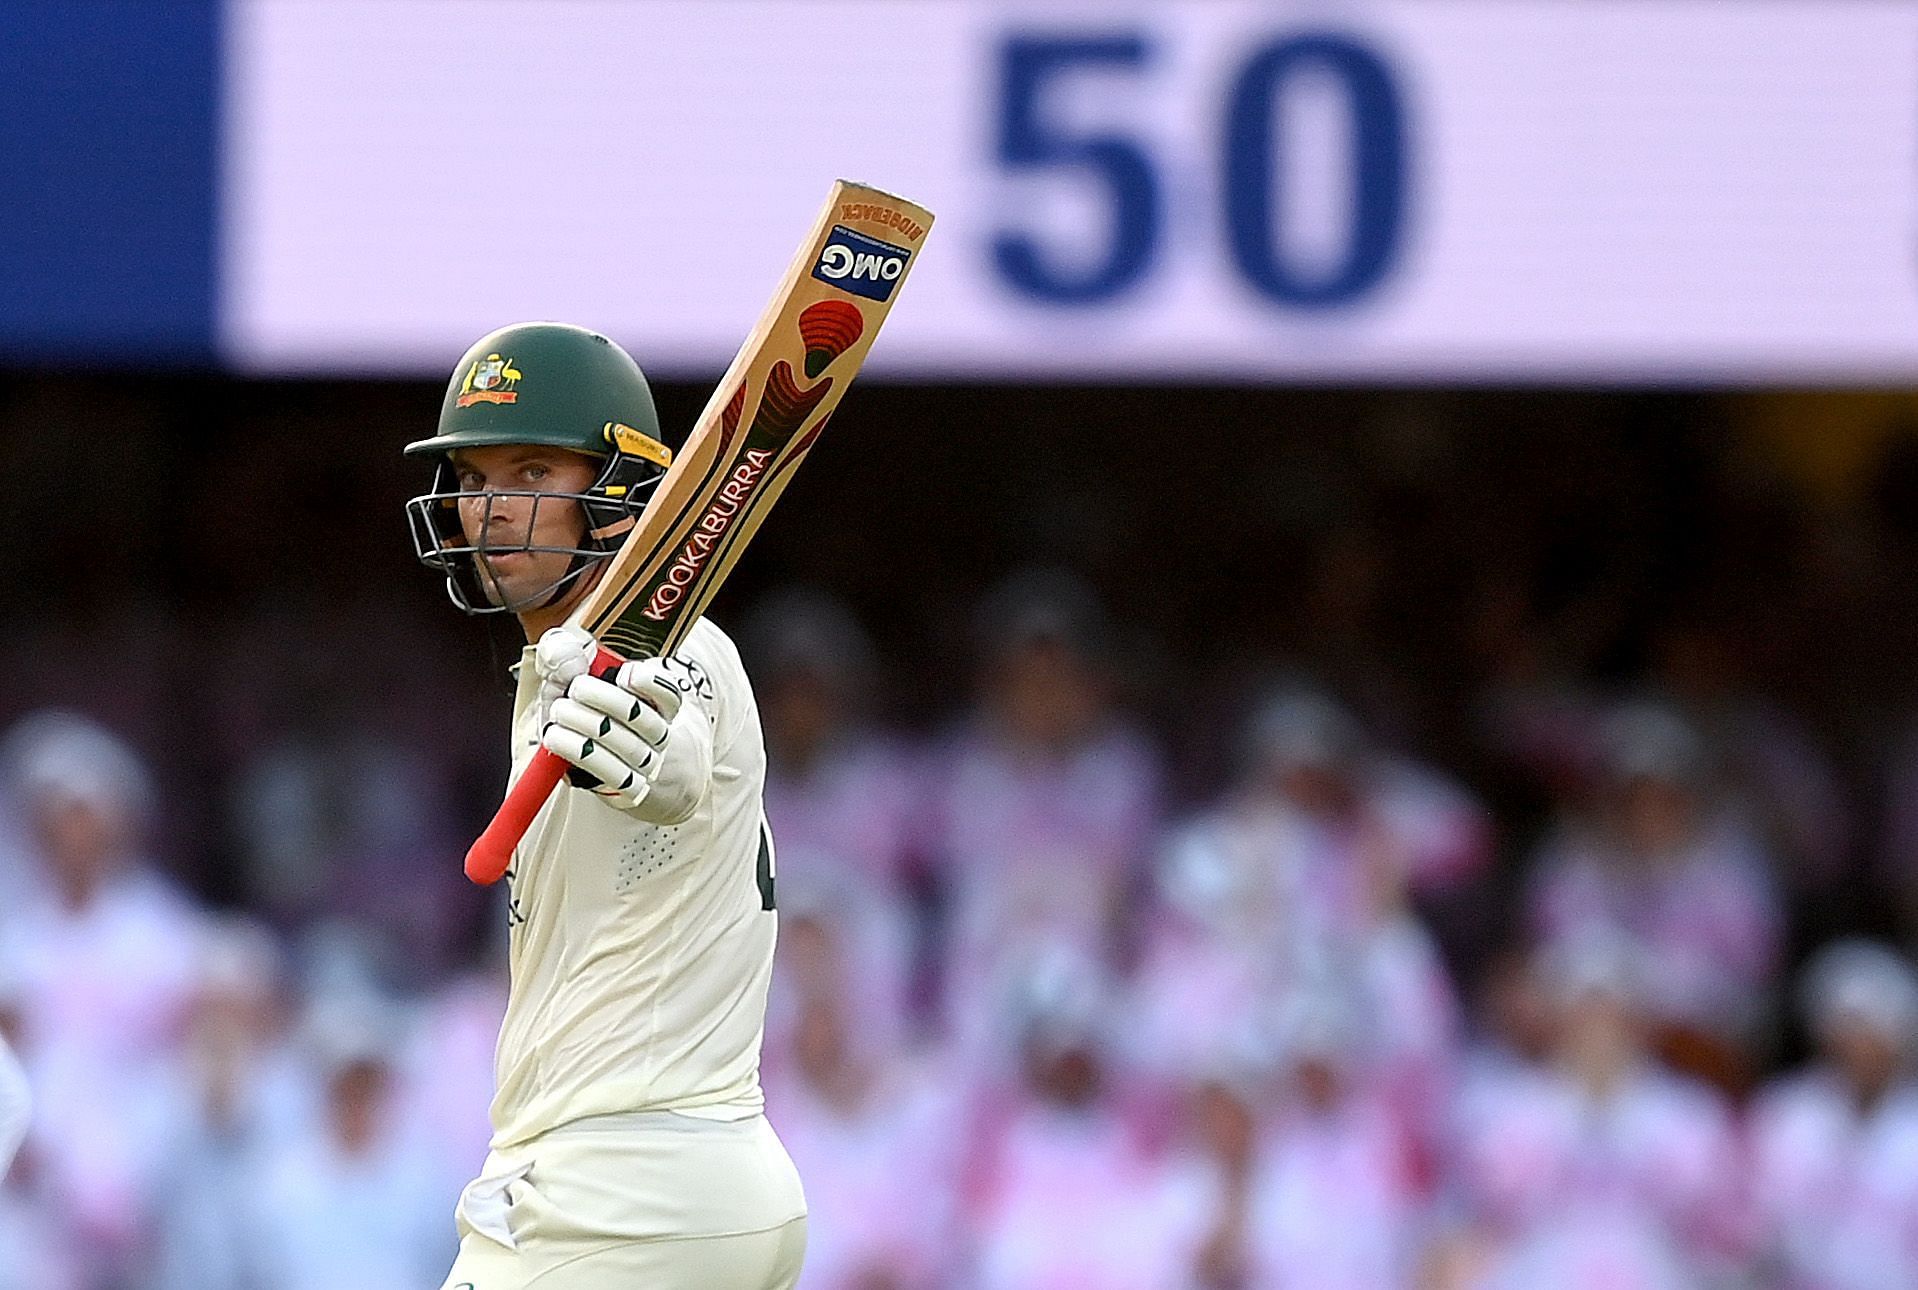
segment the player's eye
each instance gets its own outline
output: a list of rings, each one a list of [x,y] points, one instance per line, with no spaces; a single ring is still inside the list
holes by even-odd
[[[479,491],[483,489],[484,483],[484,478],[478,471],[461,471],[458,476],[459,487],[463,491]]]
[[[530,463],[524,468],[523,475],[529,482],[536,482],[542,480],[550,473],[546,465],[538,463]]]

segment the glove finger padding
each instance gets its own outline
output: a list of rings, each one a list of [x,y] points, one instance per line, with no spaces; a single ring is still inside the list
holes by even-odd
[[[683,692],[667,673],[668,662],[661,659],[648,659],[627,663],[621,666],[615,678],[620,688],[648,703],[669,723],[677,716],[684,698]]]
[[[542,731],[541,743],[544,748],[600,781],[604,787],[593,790],[626,805],[636,802],[650,785],[643,772],[651,760],[651,752],[644,752],[639,763],[628,761],[597,737],[581,733],[555,720]],[[570,702],[562,699],[554,706]],[[628,730],[628,737],[638,741]]]
[[[600,718],[630,730],[655,750],[662,745],[668,732],[670,715],[664,715],[650,702],[650,696],[639,695],[611,682],[590,676],[582,676],[573,681],[567,690],[566,699],[575,705],[589,710]],[[583,733],[593,733],[592,729],[582,725],[575,725]]]
[[[549,719],[549,725],[555,725],[591,740],[609,751],[634,770],[645,771],[655,759],[655,749],[634,728],[570,698],[563,697],[555,701]]]

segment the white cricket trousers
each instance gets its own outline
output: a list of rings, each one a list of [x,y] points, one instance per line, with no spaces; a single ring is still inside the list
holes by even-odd
[[[792,1290],[798,1281],[806,1239],[806,1219],[800,1217],[770,1231],[707,1237],[661,1238],[607,1243],[564,1252],[533,1241],[511,1251],[487,1238],[470,1234],[462,1239],[460,1252],[442,1290],[757,1290]]]
[[[582,1120],[543,1136],[523,1148],[490,1156],[482,1176],[462,1194],[458,1214],[461,1248],[441,1290],[790,1290],[797,1283],[806,1243],[806,1208],[796,1169],[763,1115],[736,1122],[713,1122],[656,1112]]]

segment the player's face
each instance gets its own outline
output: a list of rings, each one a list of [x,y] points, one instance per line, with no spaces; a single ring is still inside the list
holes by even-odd
[[[594,483],[599,466],[589,457],[562,449],[533,445],[498,445],[462,449],[451,460],[460,489],[474,496],[461,502],[459,513],[465,539],[478,549],[479,580],[491,602],[511,608],[536,604],[570,571],[574,557],[568,550],[582,546],[587,519],[577,501],[525,495],[582,493]],[[567,599],[582,593],[589,580],[582,577],[569,587]]]

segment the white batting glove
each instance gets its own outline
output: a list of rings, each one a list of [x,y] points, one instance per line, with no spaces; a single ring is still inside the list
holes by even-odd
[[[543,727],[553,702],[563,695],[573,680],[588,673],[598,650],[596,639],[581,628],[561,624],[544,632],[536,645],[533,664],[540,681],[538,704]]]
[[[543,634],[534,653],[544,698],[550,695],[540,744],[598,782],[591,790],[614,807],[650,818],[685,816],[703,793],[706,770],[695,733],[675,738],[676,721],[684,708],[682,690],[671,679],[667,660],[653,659],[625,663],[610,679],[599,679],[587,671],[598,647],[590,635],[577,628],[563,625]]]

